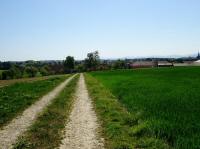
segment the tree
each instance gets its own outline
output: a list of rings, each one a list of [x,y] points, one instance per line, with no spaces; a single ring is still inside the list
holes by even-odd
[[[2,79],[4,80],[11,79],[12,76],[11,75],[9,70],[5,70],[7,71],[3,71],[2,74]]]
[[[75,64],[74,57],[70,56],[67,56],[65,62],[64,60],[64,64],[65,72],[70,73],[74,70]]]
[[[41,72],[42,76],[46,76],[49,75],[48,69],[49,71],[48,66],[42,66],[44,67],[40,68],[40,74]]]
[[[76,64],[75,69],[77,72],[84,72],[85,70],[85,68],[83,64]]]
[[[12,66],[9,70],[13,80],[14,78],[17,79],[22,77],[22,74],[20,69],[16,66]]]
[[[60,62],[52,64],[49,65],[49,69],[48,69],[51,74],[63,74],[65,72],[64,63],[65,62]]]
[[[17,67],[13,65],[9,70],[6,70],[2,72],[2,78],[3,80],[10,79],[17,79],[22,77],[22,75],[21,70]]]
[[[86,69],[90,71],[93,70],[97,70],[98,67],[100,62],[100,59],[98,51],[94,51],[96,52],[92,52],[87,54],[87,58],[85,60],[85,65]]]
[[[120,60],[120,59],[116,61],[115,62],[113,66],[114,69],[122,69],[126,68],[126,65],[124,60]]]
[[[13,65],[9,62],[0,62],[0,69],[5,70],[7,70],[11,68],[12,66]]]
[[[29,74],[28,75],[28,77],[35,77],[38,71],[38,69],[37,68],[32,66],[27,66],[29,67],[25,67],[25,73]]]

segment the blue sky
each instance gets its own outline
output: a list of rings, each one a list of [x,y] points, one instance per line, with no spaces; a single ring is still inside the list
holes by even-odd
[[[68,55],[75,56],[76,59],[84,59],[87,53],[94,50],[98,50],[102,58],[140,57],[154,56],[185,55],[197,53],[200,48],[200,0],[0,0],[0,61],[11,60],[28,60],[63,59]]]

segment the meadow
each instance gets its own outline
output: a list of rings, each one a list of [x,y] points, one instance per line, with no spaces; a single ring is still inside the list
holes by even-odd
[[[68,75],[64,76],[58,76],[52,77],[48,79],[44,80],[40,80],[31,82],[21,82],[15,83],[11,85],[3,87],[0,88],[0,128],[6,124],[13,118],[15,117],[22,112],[29,106],[37,100],[46,93],[50,91],[60,83],[70,76]]]
[[[134,118],[134,124],[128,131],[129,137],[133,137],[137,140],[141,140],[145,138],[155,138],[165,141],[171,148],[180,149],[195,149],[200,148],[200,115],[199,117],[200,109],[200,67],[182,67],[178,68],[168,68],[148,69],[126,70],[122,70],[98,72],[89,73],[95,78],[106,88],[112,93]],[[145,148],[139,142],[135,147],[141,148]],[[117,131],[119,131],[120,127]]]

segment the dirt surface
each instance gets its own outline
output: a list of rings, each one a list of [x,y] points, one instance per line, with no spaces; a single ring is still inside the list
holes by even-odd
[[[65,136],[60,147],[60,149],[103,149],[104,147],[103,143],[103,139],[99,137],[98,132],[99,126],[97,122],[97,118],[94,109],[93,111],[92,103],[88,95],[88,91],[87,91],[83,75],[81,73],[80,79],[78,83],[77,89],[76,91],[74,104],[71,112],[69,121],[66,125],[65,132]]]
[[[34,121],[37,117],[40,112],[57,96],[64,88],[67,84],[74,76],[72,76],[66,80],[58,86],[52,91],[46,95],[44,96],[39,100],[28,108],[19,116],[11,121],[7,126],[3,127],[0,131],[0,149],[8,149],[12,148],[12,144],[14,144],[19,136],[23,134],[27,129]]]

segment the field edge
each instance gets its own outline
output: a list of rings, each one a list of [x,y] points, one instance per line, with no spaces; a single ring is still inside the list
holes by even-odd
[[[121,103],[119,103],[115,96],[108,90],[96,79],[86,72],[84,75],[86,80],[86,84],[88,89],[89,94],[94,104],[95,110],[100,121],[102,128],[102,136],[104,137],[105,141],[105,148],[110,149],[122,149],[127,148],[125,149],[142,148],[149,148],[166,149],[170,148],[165,142],[165,141],[158,139],[152,136],[147,136],[143,137],[131,135],[133,131],[139,128],[142,128],[143,124],[138,123],[139,120],[136,115],[134,115],[130,113],[125,109]]]

